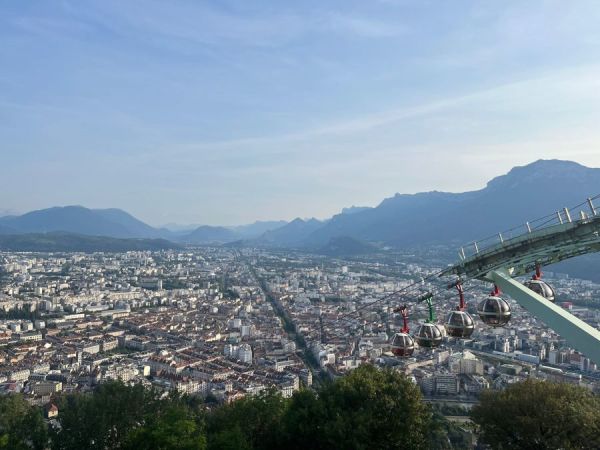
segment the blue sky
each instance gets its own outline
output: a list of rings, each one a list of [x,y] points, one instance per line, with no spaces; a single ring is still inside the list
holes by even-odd
[[[0,210],[24,211],[56,205],[79,204],[91,207],[121,207],[151,224],[178,223],[236,224],[257,220],[331,216],[346,205],[375,205],[392,194],[432,190],[460,191],[481,188],[492,177],[539,158],[569,159],[600,168],[600,1],[429,1],[425,0],[335,1],[91,1],[54,1],[2,2],[0,12]]]

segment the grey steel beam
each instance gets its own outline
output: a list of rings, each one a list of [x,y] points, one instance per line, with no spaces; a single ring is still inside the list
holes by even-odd
[[[489,273],[486,278],[491,279],[500,289],[508,294],[522,306],[565,339],[571,346],[600,366],[600,331],[571,314],[559,306],[545,299],[514,279],[505,270],[497,270]]]
[[[468,257],[462,257],[461,261],[445,270],[440,276],[445,276],[453,274],[466,278],[474,278],[491,281],[486,275],[495,270],[508,270],[511,275],[518,276],[534,270],[537,264],[544,265],[554,264],[563,260],[589,253],[600,251],[600,214],[592,217],[556,225],[528,233],[509,240],[502,238],[498,244],[484,250],[479,248],[477,253]]]

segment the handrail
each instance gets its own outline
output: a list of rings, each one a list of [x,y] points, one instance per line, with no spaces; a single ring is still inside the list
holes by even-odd
[[[536,231],[567,223],[581,223],[586,221],[600,214],[594,205],[592,201],[600,198],[600,194],[588,198],[583,202],[570,208],[563,208],[562,215],[560,210],[512,228],[478,240],[472,241],[460,247],[458,252],[460,260],[463,261],[475,256],[480,256],[488,252],[493,249],[508,245]],[[569,211],[582,207],[583,205],[587,205],[589,209],[589,215],[581,209],[580,217],[573,220]]]

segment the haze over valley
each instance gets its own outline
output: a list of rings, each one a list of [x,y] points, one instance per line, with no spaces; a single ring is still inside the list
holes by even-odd
[[[0,7],[0,429],[0,450],[354,450],[600,449],[600,43],[600,1],[554,1],[307,0],[292,2],[269,0],[61,0],[57,2],[4,1]]]

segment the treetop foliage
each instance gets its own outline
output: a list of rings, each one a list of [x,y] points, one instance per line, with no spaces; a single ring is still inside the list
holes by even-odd
[[[156,450],[297,449],[434,449],[471,448],[469,434],[440,415],[441,408],[433,409],[424,402],[417,386],[400,373],[364,365],[342,378],[323,384],[318,390],[302,390],[287,399],[272,390],[220,406],[191,397],[112,382],[98,385],[92,393],[65,393],[53,399],[60,412],[55,422],[44,421],[41,407],[31,407],[22,395],[0,396],[0,449],[41,449],[64,450],[95,449]],[[577,449],[600,448],[600,401],[595,395],[577,386],[535,381],[528,381],[510,387],[504,391],[483,392],[480,403],[471,410],[471,418],[480,431],[480,441],[496,449]]]
[[[515,384],[502,391],[488,391],[483,393],[478,404],[471,411],[472,420],[481,428],[481,440],[496,449],[583,449],[600,448],[600,398],[583,388],[568,384],[530,380]]]

